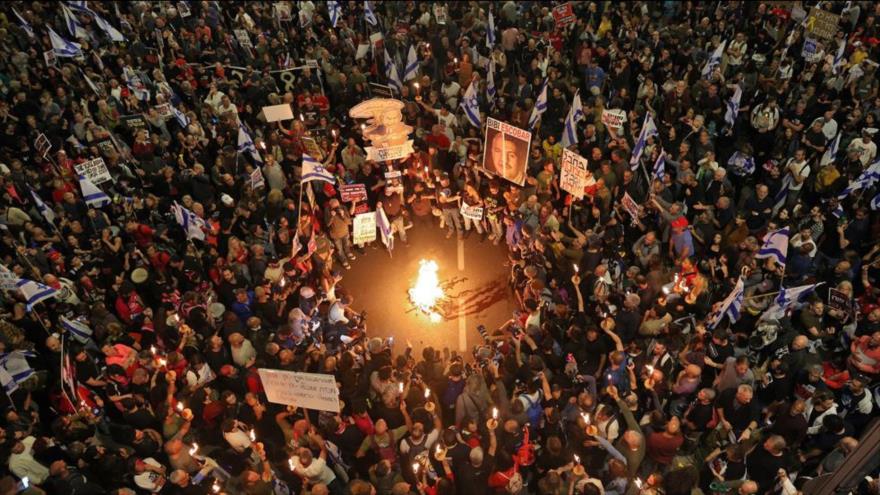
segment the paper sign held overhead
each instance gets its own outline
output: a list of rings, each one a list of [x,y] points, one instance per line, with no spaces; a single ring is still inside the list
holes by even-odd
[[[294,118],[293,112],[290,104],[282,104],[280,105],[264,106],[262,109],[263,116],[266,122],[273,122],[286,120],[290,120]]]
[[[301,408],[334,412],[338,413],[340,409],[339,400],[339,392],[335,377],[327,374],[304,373],[260,368],[258,370],[268,401],[273,403],[296,406]]]
[[[571,194],[578,199],[583,199],[587,185],[587,170],[588,160],[567,149],[564,149],[561,162],[560,185],[561,189]]]

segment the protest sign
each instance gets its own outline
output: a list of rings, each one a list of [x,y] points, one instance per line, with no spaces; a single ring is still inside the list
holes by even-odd
[[[356,215],[353,220],[353,244],[362,245],[375,240],[376,238],[376,230],[377,226],[375,213],[371,211]]]
[[[392,170],[384,173],[384,177],[386,180],[390,180],[398,178],[400,178],[402,175],[401,171],[397,170]]]
[[[280,2],[275,2],[273,6],[275,14],[279,20],[284,22],[288,22],[292,20],[291,5],[285,1]]]
[[[608,127],[616,129],[620,129],[626,121],[626,112],[621,109],[604,109],[601,118],[602,123]]]
[[[335,376],[331,374],[306,373],[272,369],[259,368],[258,373],[268,401],[277,404],[292,405],[300,408],[334,412],[338,413],[340,409],[339,400],[339,392]]]
[[[242,29],[235,29],[234,32],[235,36],[239,43],[243,48],[252,48],[252,44],[247,31]]]
[[[806,32],[814,36],[827,40],[833,39],[837,32],[840,18],[839,15],[828,12],[814,6],[810,11],[805,23],[806,28]]]
[[[143,129],[147,129],[148,123],[144,117],[140,114],[136,114],[132,115],[125,115],[120,117],[120,121],[131,133],[133,135],[139,130]]]
[[[835,288],[830,288],[828,295],[828,306],[832,308],[849,314],[852,309],[852,304],[849,296],[843,292]]]
[[[191,16],[191,9],[186,1],[178,1],[177,4],[177,9],[180,17],[184,19]]]
[[[587,184],[587,167],[588,163],[587,159],[567,149],[564,149],[561,162],[560,185],[561,189],[571,194],[578,199],[583,199],[585,192],[585,188]]]
[[[444,5],[434,3],[433,8],[435,20],[437,24],[445,25],[448,21],[448,14]]]
[[[622,197],[621,203],[624,208],[632,217],[634,221],[638,221],[641,212],[641,208],[633,199],[628,193],[625,193],[623,199]]]
[[[40,157],[45,158],[49,151],[51,150],[52,146],[45,134],[40,133],[35,140],[34,146]]]
[[[341,185],[339,188],[340,197],[342,202],[366,201],[367,197],[366,187],[365,184],[348,184],[346,185]]]
[[[488,117],[484,145],[484,154],[481,168],[488,174],[499,176],[518,185],[522,186],[525,181],[532,133],[490,117]]]
[[[57,68],[57,58],[53,50],[48,50],[43,52],[45,62],[48,68],[49,67]]]
[[[18,290],[17,283],[19,279],[13,272],[9,270],[5,267],[0,266],[0,290]]]
[[[282,104],[280,105],[262,106],[262,113],[266,122],[273,122],[293,119],[294,117],[290,104]]]
[[[82,175],[97,185],[105,182],[112,181],[112,177],[105,163],[103,158],[99,157],[73,166],[78,175]]]
[[[375,147],[366,147],[367,157],[366,159],[372,161],[379,162],[404,159],[414,152],[413,147],[413,141],[410,140],[403,144],[395,146]]]
[[[553,7],[552,14],[557,26],[560,27],[564,27],[575,22],[576,18],[574,13],[572,4],[569,2]]]
[[[476,221],[479,221],[483,218],[484,208],[479,206],[473,206],[462,203],[460,210],[462,217]]]
[[[817,50],[817,42],[809,38],[805,38],[804,42],[801,55],[808,62],[813,62],[816,56]]]
[[[391,86],[370,82],[369,85],[370,92],[372,97],[377,98],[394,98],[394,94]]]
[[[265,180],[259,167],[257,167],[250,173],[250,182],[252,190],[256,190],[261,187],[265,186]]]
[[[173,115],[170,103],[165,103],[155,106],[154,108],[158,115],[164,120],[170,119]]]
[[[308,137],[303,137],[302,139],[303,145],[307,153],[313,158],[319,161],[319,162],[323,162],[324,158],[324,153],[317,143],[314,138]]]
[[[370,44],[359,44],[356,51],[355,60],[359,60],[365,58],[368,53],[370,48]]]

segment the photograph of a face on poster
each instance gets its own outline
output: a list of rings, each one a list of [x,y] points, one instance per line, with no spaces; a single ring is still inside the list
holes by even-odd
[[[482,168],[488,173],[505,179],[518,185],[522,186],[525,182],[531,136],[531,132],[516,127],[489,117],[487,121]]]

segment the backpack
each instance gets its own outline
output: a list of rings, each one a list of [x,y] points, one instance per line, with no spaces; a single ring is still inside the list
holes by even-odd
[[[443,406],[448,409],[452,409],[455,407],[458,397],[463,391],[466,383],[464,379],[456,381],[448,380],[446,388],[443,393],[441,400]]]
[[[539,395],[539,399],[536,401],[532,401],[530,397],[526,393],[521,396],[524,397],[528,404],[526,411],[525,411],[533,428],[539,428],[543,412],[543,409],[541,405],[540,394]]]

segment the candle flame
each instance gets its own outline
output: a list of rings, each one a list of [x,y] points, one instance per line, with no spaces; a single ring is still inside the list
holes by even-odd
[[[189,453],[191,456],[196,454],[199,448],[197,443],[193,442],[191,449],[190,448]]]
[[[152,354],[155,355],[156,355],[157,349],[156,351],[156,347],[151,345],[150,349]]]
[[[578,455],[576,454],[575,453],[573,457],[575,462],[575,463],[579,465],[580,463],[580,459]]]
[[[497,420],[498,416],[498,409],[494,407],[493,406],[492,414],[492,418]]]
[[[426,388],[424,394],[425,399],[428,399],[430,396],[431,392],[429,388]]]
[[[420,467],[418,463],[413,463],[412,465],[412,469],[414,473],[418,473],[419,467]]]
[[[176,406],[176,410],[180,412],[181,412],[184,410],[184,406],[182,402],[178,402]]]
[[[287,460],[289,461],[288,462],[290,470],[293,471],[295,470],[294,460],[291,458]]]
[[[252,428],[249,432],[249,437],[252,442],[254,442],[256,441],[256,437],[255,432]]]

